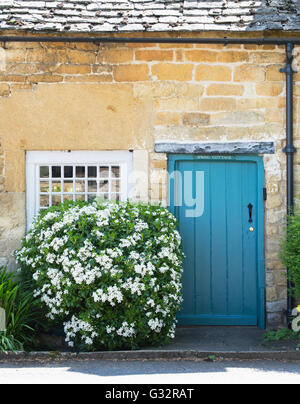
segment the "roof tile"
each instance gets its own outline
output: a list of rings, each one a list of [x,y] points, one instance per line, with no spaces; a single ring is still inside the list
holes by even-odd
[[[208,30],[239,31],[260,31],[273,29],[284,30],[300,30],[300,0],[244,0],[240,1],[230,0],[110,0],[30,0],[0,0],[0,29],[6,29],[44,31],[52,30],[59,32],[96,32],[100,33],[111,32],[138,32],[149,31],[154,32],[175,30],[180,31]]]

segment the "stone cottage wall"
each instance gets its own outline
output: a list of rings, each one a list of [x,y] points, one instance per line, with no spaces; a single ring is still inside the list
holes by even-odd
[[[268,197],[266,204],[266,248],[267,308],[269,325],[281,323],[286,303],[286,282],[278,255],[280,238],[284,231],[286,207],[285,155],[281,152],[285,142],[285,75],[279,72],[285,61],[285,48],[277,46],[209,45],[126,44],[122,45],[26,43],[6,43],[0,48],[2,59],[0,68],[0,264],[8,264],[14,269],[14,262],[9,253],[17,246],[25,230],[25,150],[96,150],[135,149],[135,169],[144,172],[146,178],[138,185],[137,198],[154,201],[167,201],[167,155],[154,153],[154,142],[159,140],[200,141],[247,141],[251,140],[274,141],[276,146],[276,154],[264,157],[266,182]],[[296,146],[300,147],[300,72],[295,77],[295,130]],[[298,152],[295,161],[295,182],[297,195],[300,196],[300,156]],[[295,51],[296,61],[300,61],[300,47]],[[210,37],[222,34],[210,33]]]

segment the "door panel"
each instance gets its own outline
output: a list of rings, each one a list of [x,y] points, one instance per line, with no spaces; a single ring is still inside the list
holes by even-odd
[[[173,169],[180,173],[170,185],[171,207],[178,219],[180,232],[183,240],[183,248],[186,258],[184,263],[183,284],[183,292],[184,302],[178,318],[181,324],[244,325],[256,325],[260,322],[261,308],[258,279],[259,263],[258,233],[264,230],[258,219],[258,213],[262,206],[258,197],[259,193],[259,167],[255,160],[251,161],[234,159],[226,161],[217,159],[198,160],[194,157],[181,159],[173,159]],[[203,214],[191,217],[193,210],[190,202],[195,199],[199,205],[204,192],[204,207]],[[249,223],[249,203],[253,205],[252,218],[253,222]],[[200,179],[199,171],[204,177],[204,186]],[[194,209],[195,212],[202,213],[201,209]],[[255,231],[249,231],[251,226]]]

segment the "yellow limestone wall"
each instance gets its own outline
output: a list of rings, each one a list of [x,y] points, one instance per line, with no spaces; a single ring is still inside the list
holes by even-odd
[[[14,269],[14,261],[10,254],[18,245],[25,231],[25,154],[27,150],[134,150],[134,166],[136,170],[144,170],[148,176],[148,183],[142,182],[137,185],[137,197],[146,200],[167,202],[167,155],[154,153],[154,142],[159,140],[228,141],[244,140],[275,141],[276,154],[264,157],[268,195],[266,206],[266,251],[267,307],[269,324],[282,322],[286,299],[286,278],[282,275],[283,269],[278,257],[280,238],[284,229],[286,207],[285,156],[282,150],[285,143],[285,75],[279,72],[285,61],[285,48],[280,46],[232,45],[185,45],[133,44],[115,45],[44,43],[5,43],[0,48],[0,264],[7,264]],[[295,77],[295,144],[300,147],[300,72]],[[295,177],[296,193],[300,197],[300,156],[298,152],[295,159]],[[300,47],[295,49],[295,68],[300,60]],[[222,33],[210,33],[210,37],[222,36]]]

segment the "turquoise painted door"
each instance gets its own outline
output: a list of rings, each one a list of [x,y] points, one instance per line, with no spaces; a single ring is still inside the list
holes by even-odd
[[[170,205],[178,220],[185,256],[183,279],[183,306],[178,318],[180,324],[193,325],[258,325],[264,328],[264,307],[263,218],[264,204],[263,200],[264,174],[262,162],[259,158],[238,158],[171,156],[169,160],[170,176]]]

